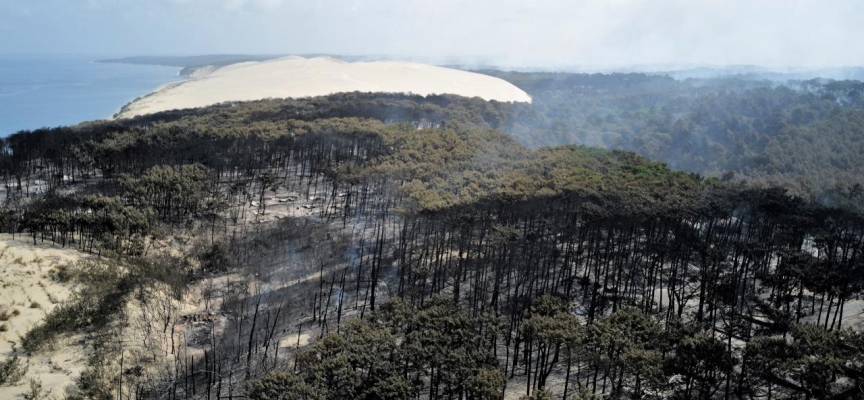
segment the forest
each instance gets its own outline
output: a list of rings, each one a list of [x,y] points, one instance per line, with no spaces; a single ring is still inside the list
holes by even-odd
[[[532,95],[534,102],[532,108],[541,118],[517,116],[503,129],[530,146],[576,144],[632,151],[650,159],[663,162],[674,168],[697,172],[707,176],[735,176],[774,186],[783,186],[796,195],[807,196],[823,202],[829,201],[834,190],[847,190],[861,184],[863,144],[862,119],[864,103],[862,82],[818,79],[780,82],[748,79],[734,75],[720,78],[675,80],[667,76],[639,74],[603,74],[525,73],[483,71],[510,81]]]
[[[864,397],[864,336],[860,324],[864,283],[864,239],[861,83],[805,81],[782,85],[734,79],[690,81],[638,74],[593,75],[497,73],[535,96],[532,105],[499,103],[458,97],[347,93],[318,98],[234,103],[68,127],[19,132],[3,139],[0,170],[5,186],[0,231],[94,255],[92,261],[67,267],[55,279],[77,283],[80,293],[20,339],[22,355],[48,351],[57,338],[80,332],[87,334],[88,364],[66,396],[75,399],[592,399],[597,398],[764,399],[855,399]],[[136,353],[114,338],[131,332],[144,350]],[[191,300],[203,306],[193,314],[183,310]],[[16,367],[8,360],[0,372]]]

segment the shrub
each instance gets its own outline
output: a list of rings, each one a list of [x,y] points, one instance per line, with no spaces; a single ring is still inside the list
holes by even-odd
[[[67,389],[67,400],[113,399],[116,387],[109,367],[109,363],[104,353],[105,347],[98,349],[89,359],[87,366],[81,373],[76,382],[75,386],[71,390]]]
[[[519,400],[551,400],[553,399],[550,393],[544,388],[535,391],[532,395],[528,396],[522,396]]]
[[[291,372],[275,371],[271,371],[259,379],[248,381],[246,387],[246,397],[251,400],[314,400],[319,398],[316,394],[314,389],[309,386],[298,376]]]
[[[59,282],[64,283],[71,281],[76,275],[76,271],[71,265],[67,264],[63,264],[56,267],[56,270],[52,270],[52,278]]]
[[[7,321],[13,317],[20,315],[20,311],[16,309],[12,309],[11,311],[7,310],[1,313],[0,314],[0,322],[5,321]]]
[[[40,380],[30,379],[29,384],[29,391],[22,394],[25,400],[44,400],[49,398],[50,390],[45,390]]]
[[[215,242],[214,243],[199,253],[198,256],[202,270],[206,270],[211,273],[218,272],[222,272],[228,269],[230,261],[228,255],[228,248],[223,242]]]
[[[12,386],[17,384],[26,374],[28,370],[27,366],[23,364],[18,356],[13,356],[12,358],[5,361],[0,361],[0,386]]]
[[[121,275],[119,268],[97,263],[81,263],[77,280],[82,283],[82,287],[73,300],[65,304],[53,308],[43,321],[27,332],[21,340],[21,345],[27,353],[31,354],[51,344],[57,335],[78,331],[86,328],[96,330],[106,326],[125,305],[125,298],[134,286],[134,279],[128,275]]]
[[[45,347],[52,342],[55,336],[62,333],[74,331],[80,328],[87,326],[95,314],[98,310],[98,299],[88,298],[83,298],[72,303],[56,307],[52,312],[48,314],[44,320],[27,332],[21,340],[21,345],[29,355]]]

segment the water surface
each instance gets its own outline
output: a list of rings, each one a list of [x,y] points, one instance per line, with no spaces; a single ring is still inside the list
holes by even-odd
[[[109,118],[122,106],[137,97],[145,95],[159,86],[182,79],[177,76],[180,69],[175,67],[95,63],[102,57],[84,56],[31,55],[0,55],[0,137],[22,130],[75,124],[84,121]]]

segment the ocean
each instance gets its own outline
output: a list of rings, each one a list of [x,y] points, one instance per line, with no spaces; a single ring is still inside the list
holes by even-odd
[[[183,79],[177,76],[181,68],[141,65],[111,64],[93,62],[104,57],[44,55],[0,55],[0,138],[17,131],[77,124],[84,121],[109,118],[124,105],[135,98],[145,95],[162,85]]]

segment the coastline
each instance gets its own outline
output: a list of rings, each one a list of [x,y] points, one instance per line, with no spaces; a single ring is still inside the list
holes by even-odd
[[[219,68],[211,65],[204,66],[188,67],[178,72],[177,76],[184,79],[176,82],[170,82],[159,86],[146,94],[137,97],[127,102],[111,115],[107,120],[115,120],[124,118],[123,114],[129,111],[132,104],[175,88],[188,82],[206,77]],[[98,62],[105,62],[103,61],[95,61]]]
[[[161,92],[182,84],[188,81],[189,79],[178,82],[173,82],[161,85],[152,91],[144,95],[135,98],[129,101],[122,106],[109,117],[105,119],[109,120],[116,120],[122,118],[123,113],[128,111],[130,106],[134,103],[144,99],[158,94]]]

